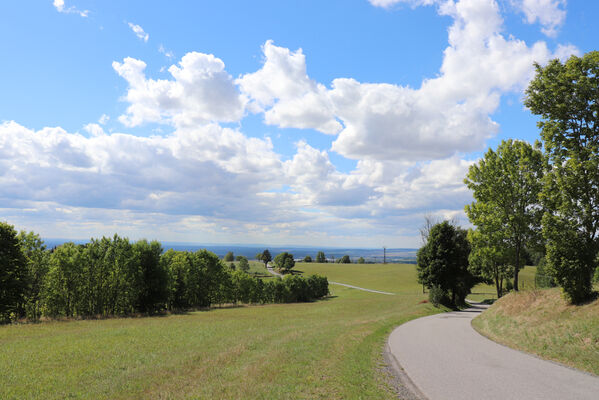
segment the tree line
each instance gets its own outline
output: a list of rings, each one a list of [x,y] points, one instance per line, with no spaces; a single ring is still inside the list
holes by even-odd
[[[21,319],[37,320],[43,317],[83,317],[157,313],[165,310],[174,311],[209,307],[213,304],[306,302],[328,296],[328,280],[324,277],[314,275],[309,277],[293,276],[262,281],[241,270],[233,270],[227,266],[214,254],[204,249],[194,252],[169,250],[164,252],[160,242],[143,240],[132,242],[117,235],[111,238],[92,239],[86,244],[65,243],[53,249],[47,249],[39,235],[32,232],[16,232],[13,226],[0,222],[0,323]]]
[[[535,65],[536,74],[526,91],[525,104],[532,113],[540,116],[541,140],[532,145],[523,141],[503,140],[495,150],[489,149],[481,160],[469,168],[465,183],[472,190],[474,202],[464,208],[469,219],[476,228],[467,232],[446,222],[432,226],[426,237],[426,243],[418,252],[419,281],[431,289],[431,297],[455,304],[462,301],[477,281],[494,282],[499,298],[507,288],[519,289],[518,275],[523,266],[525,252],[532,251],[541,255],[538,271],[540,284],[561,286],[565,296],[571,303],[581,303],[593,297],[593,281],[599,281],[598,257],[599,253],[599,52],[595,51],[580,57],[573,56],[563,63],[556,59],[544,66]]]

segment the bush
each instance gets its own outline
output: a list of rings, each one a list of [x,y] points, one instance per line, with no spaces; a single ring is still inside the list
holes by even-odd
[[[303,262],[311,263],[312,261],[312,259],[310,255],[306,255],[303,260]]]
[[[274,259],[274,263],[277,268],[278,268],[284,273],[288,272],[294,267],[295,263],[293,256],[293,255],[287,252],[285,252],[278,254]]]
[[[344,255],[340,260],[339,262],[343,264],[347,264],[351,263],[351,259],[350,259],[349,255]]]
[[[227,262],[230,262],[235,260],[233,252],[229,251],[224,257],[223,260]]]
[[[439,307],[441,305],[450,305],[451,302],[447,291],[442,288],[438,285],[433,285],[429,291],[429,302],[435,306],[435,307]]]

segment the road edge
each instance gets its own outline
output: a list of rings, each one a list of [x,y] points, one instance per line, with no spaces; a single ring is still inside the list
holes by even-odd
[[[384,345],[383,355],[387,371],[389,372],[391,380],[390,384],[400,399],[409,400],[428,400],[428,399],[409,377],[406,373],[397,359],[392,353],[388,342],[390,335]]]

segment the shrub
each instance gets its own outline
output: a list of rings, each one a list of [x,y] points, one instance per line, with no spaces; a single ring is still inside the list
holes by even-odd
[[[451,304],[447,291],[442,288],[438,285],[433,285],[429,291],[429,302],[435,306],[435,307],[439,307],[441,305],[447,305]]]

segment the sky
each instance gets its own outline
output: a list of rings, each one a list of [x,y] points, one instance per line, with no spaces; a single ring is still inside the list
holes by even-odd
[[[468,226],[463,207],[474,199],[463,183],[469,166],[505,139],[538,140],[537,119],[522,104],[525,88],[534,75],[534,65],[595,50],[598,33],[599,2],[567,0],[209,0],[193,2],[68,0],[4,1],[0,3],[0,220],[48,238],[84,239],[114,234],[173,242],[363,247],[418,248],[424,217],[453,218]]]

